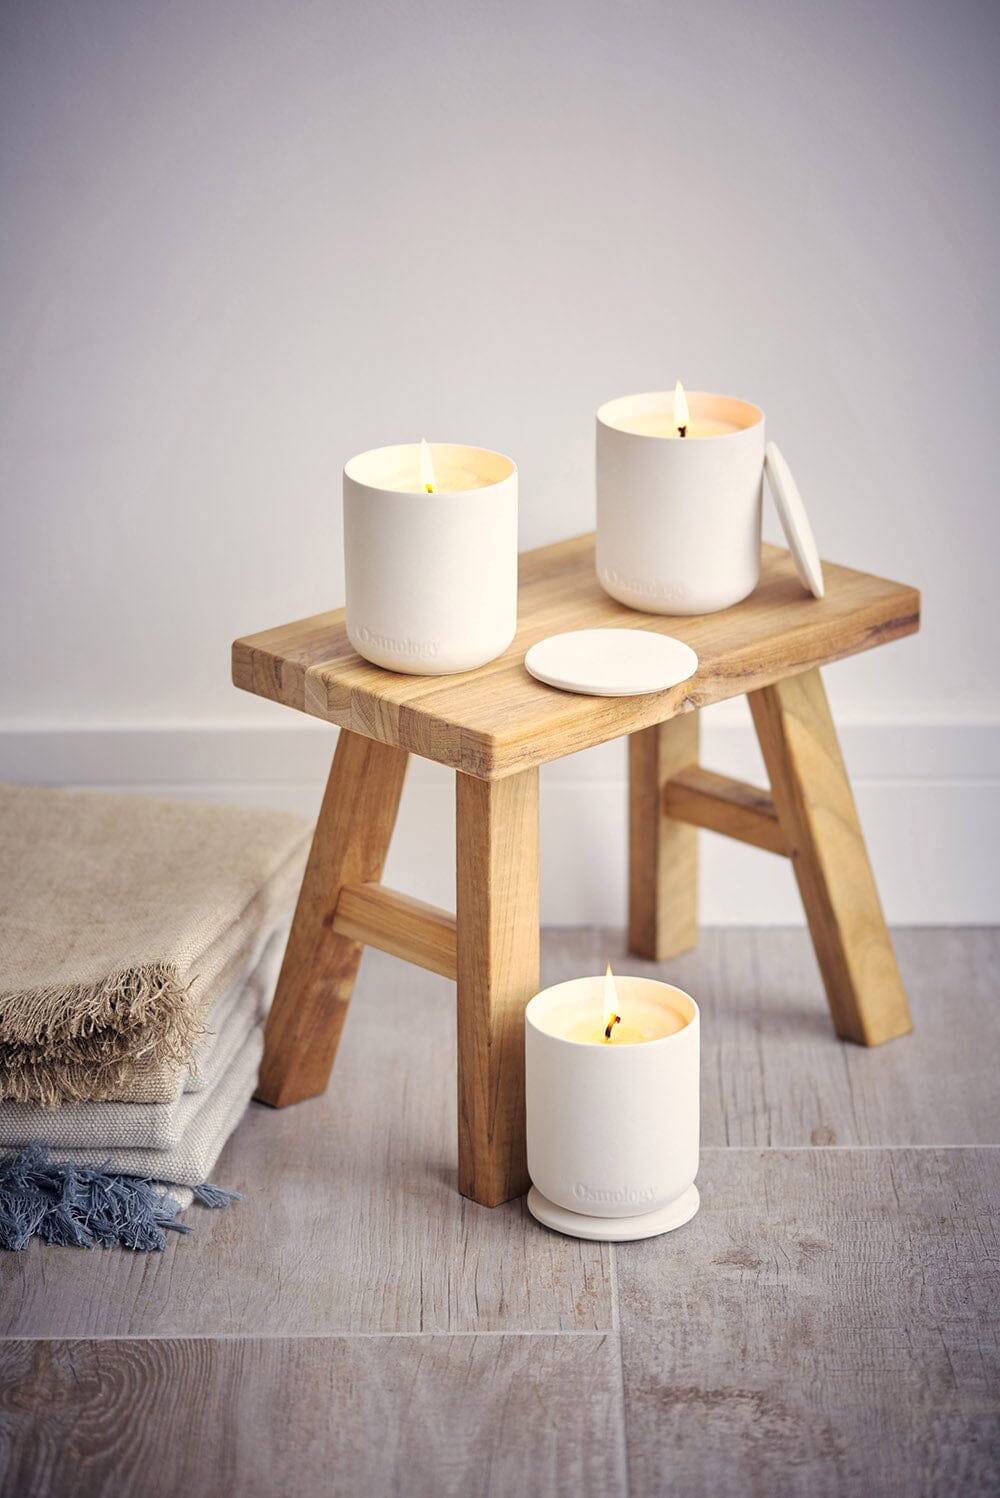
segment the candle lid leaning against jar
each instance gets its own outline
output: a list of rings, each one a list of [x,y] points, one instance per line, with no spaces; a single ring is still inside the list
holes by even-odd
[[[821,562],[810,522],[797,485],[786,460],[775,442],[769,439],[765,448],[765,471],[786,540],[800,580],[805,588],[818,599],[823,598],[825,589]]]

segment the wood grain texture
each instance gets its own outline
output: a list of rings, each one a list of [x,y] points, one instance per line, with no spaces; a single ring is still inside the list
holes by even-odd
[[[483,781],[461,774],[456,777],[458,1086],[459,1190],[476,1201],[490,1207],[524,1193],[528,1185],[524,1131],[524,1008],[539,988],[540,956],[538,850],[538,771],[530,770],[501,782]]]
[[[773,801],[769,793],[749,784],[695,765],[673,776],[664,787],[663,807],[666,814],[673,819],[722,834],[765,850],[788,856],[789,849],[778,820]]]
[[[630,1492],[639,1498],[675,1491],[694,1498],[845,1498],[873,1494],[904,1498],[997,1493],[1000,1468],[1000,1149],[933,1151],[706,1151],[699,1178],[702,1210],[688,1226],[664,1238],[616,1247],[626,1390]]]
[[[621,1368],[616,1342],[603,1337],[542,1337],[208,1340],[0,1343],[0,1492],[12,1498],[178,1498],[350,1495],[425,1498],[505,1498],[514,1493],[545,1498],[625,1498]]]
[[[833,1043],[820,975],[806,930],[704,931],[698,952],[665,966],[670,979],[696,994],[702,1009],[702,1133],[707,1145],[839,1147],[1000,1145],[1000,1089],[996,1085],[996,1058],[1000,1053],[1000,1007],[996,1003],[996,973],[1000,967],[1000,931],[895,930],[893,934],[916,1028],[907,1045],[867,1049]]]
[[[347,640],[342,609],[238,639],[233,646],[233,681],[239,687],[482,778],[498,778],[660,722],[679,713],[766,686],[775,681],[914,632],[919,626],[919,594],[915,589],[825,562],[826,597],[819,601],[804,592],[787,551],[765,545],[760,585],[746,601],[718,614],[682,618],[639,614],[610,599],[600,587],[595,576],[593,536],[588,534],[525,554],[520,559],[519,626],[515,641],[501,657],[474,672],[445,677],[404,676],[384,671],[359,658]],[[547,635],[566,629],[636,626],[678,636],[698,651],[700,668],[694,678],[666,692],[631,698],[591,698],[562,692],[534,680],[522,666],[526,649]]]
[[[816,669],[749,694],[750,707],[771,783],[771,793],[791,855],[837,1035],[865,1045],[876,1045],[907,1033],[912,1028],[907,1003],[820,674]]]
[[[377,883],[346,885],[341,891],[334,916],[333,931],[455,980],[456,975],[456,921],[451,913]]]
[[[700,729],[699,714],[692,712],[631,734],[629,744],[629,951],[659,961],[690,949],[698,940],[697,910],[698,838],[697,829],[673,818],[666,809],[665,790],[672,778],[698,764]]]
[[[367,949],[330,1086],[324,1095],[289,1110],[252,1106],[213,1170],[213,1181],[244,1194],[244,1200],[223,1213],[191,1207],[192,1236],[170,1240],[164,1254],[90,1253],[35,1244],[23,1253],[0,1254],[0,1336],[306,1336],[344,1333],[603,1332],[613,1325],[608,1249],[539,1230],[521,1200],[487,1211],[456,1191],[456,1038],[454,986],[442,978]]]
[[[257,1098],[278,1108],[320,1094],[328,1083],[363,949],[359,943],[335,930],[335,914],[342,887],[380,879],[398,809],[408,757],[405,751],[344,731],[340,733],[267,1026]]]

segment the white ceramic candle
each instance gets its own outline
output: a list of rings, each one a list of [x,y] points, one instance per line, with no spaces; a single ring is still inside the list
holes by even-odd
[[[674,419],[675,392],[655,392],[611,400],[597,411],[597,574],[603,589],[620,602],[640,611],[663,614],[698,614],[724,609],[748,595],[758,583],[760,567],[762,478],[765,440],[763,412],[749,403],[728,397],[697,392],[688,393],[689,420],[683,438]]]
[[[428,493],[421,466],[420,443],[377,448],[350,459],[343,477],[346,629],[353,647],[371,663],[399,672],[437,676],[476,668],[502,653],[514,638],[517,609],[517,470],[511,459],[490,450],[450,444],[430,444],[435,489]]]
[[[583,978],[561,983],[536,994],[526,1008],[526,1113],[528,1168],[533,1185],[528,1204],[533,1214],[545,1224],[572,1235],[606,1240],[639,1238],[670,1230],[689,1220],[699,1206],[695,1180],[699,1158],[699,1011],[693,999],[677,988],[651,979],[615,976],[616,1008],[622,1019],[605,1040],[604,978]]]

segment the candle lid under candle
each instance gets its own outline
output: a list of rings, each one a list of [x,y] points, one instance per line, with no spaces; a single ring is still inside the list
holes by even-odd
[[[692,1184],[681,1196],[667,1205],[651,1212],[624,1217],[597,1217],[575,1212],[550,1201],[532,1184],[527,1197],[528,1210],[538,1222],[565,1235],[585,1240],[609,1242],[637,1241],[664,1234],[684,1225],[694,1217],[700,1205],[698,1186]]]

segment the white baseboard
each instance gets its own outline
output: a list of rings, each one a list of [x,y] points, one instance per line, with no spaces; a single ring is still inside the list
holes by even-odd
[[[842,723],[841,740],[887,916],[893,924],[1000,924],[1000,724],[992,722],[866,721]],[[335,729],[304,719],[270,724],[115,726],[29,726],[0,729],[0,780],[69,785],[280,807],[315,816],[335,739]],[[625,918],[626,858],[625,743],[621,740],[546,766],[542,772],[542,921],[551,925],[622,924]],[[453,786],[450,772],[419,759],[413,765],[386,874],[388,883],[450,908],[454,898]],[[702,837],[701,918],[709,924],[795,924],[803,918],[788,861],[705,833]],[[749,720],[727,704],[724,717],[705,713],[702,762],[714,769],[766,784]]]

